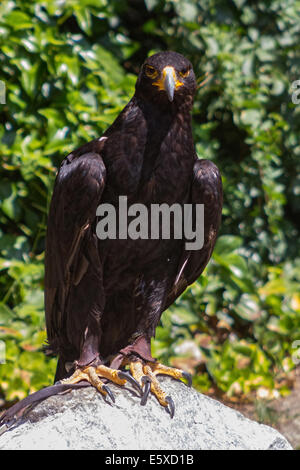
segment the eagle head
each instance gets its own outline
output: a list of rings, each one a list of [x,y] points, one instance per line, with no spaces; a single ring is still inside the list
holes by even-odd
[[[153,55],[146,59],[140,71],[136,85],[136,95],[140,95],[145,99],[154,101],[179,103],[186,100],[188,97],[193,98],[196,91],[196,80],[192,65],[189,60],[179,53],[171,51],[164,51]]]

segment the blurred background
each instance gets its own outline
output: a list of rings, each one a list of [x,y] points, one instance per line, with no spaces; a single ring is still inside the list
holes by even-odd
[[[300,361],[300,174],[300,105],[292,102],[293,82],[300,79],[300,2],[296,0],[279,1],[211,0],[47,0],[34,2],[25,0],[2,0],[0,7],[0,79],[2,94],[0,108],[0,347],[0,406],[5,407],[53,381],[56,359],[45,358],[42,349],[46,339],[43,307],[44,243],[48,208],[56,171],[64,156],[78,146],[102,134],[133,95],[136,76],[140,66],[149,54],[168,49],[183,53],[193,63],[199,84],[207,78],[206,84],[198,89],[193,112],[193,128],[198,156],[214,161],[221,170],[224,188],[224,203],[222,227],[213,257],[205,272],[163,316],[153,344],[153,354],[161,360],[192,372],[194,387],[234,406],[248,406],[256,419],[280,426],[284,412],[270,406],[268,399],[283,404],[298,388],[296,364]]]

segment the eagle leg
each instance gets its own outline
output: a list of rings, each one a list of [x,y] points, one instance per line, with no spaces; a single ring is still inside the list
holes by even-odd
[[[166,395],[166,394],[161,387],[156,375],[168,375],[178,380],[185,379],[188,381],[188,386],[191,386],[192,380],[191,375],[186,372],[176,368],[168,367],[162,364],[155,362],[155,363],[136,359],[138,360],[128,360],[128,362],[131,374],[143,389],[143,395],[141,401],[141,405],[145,405],[150,392],[154,395],[162,406],[166,407],[172,418],[173,418],[175,410],[175,406],[171,397]]]
[[[106,379],[118,385],[124,386],[128,380],[130,382],[141,391],[139,384],[136,379],[125,372],[116,370],[108,367],[102,364],[96,366],[92,366],[92,365],[81,368],[76,369],[72,376],[66,379],[60,381],[61,384],[74,384],[78,383],[82,381],[87,381],[99,391],[105,398],[109,397],[114,403],[115,401],[114,396],[110,389],[101,379],[102,378]]]
[[[149,396],[150,392],[154,395],[162,406],[166,408],[172,417],[174,416],[175,406],[171,397],[164,392],[157,378],[157,375],[167,375],[177,380],[186,379],[190,387],[192,383],[192,378],[190,374],[182,370],[166,366],[158,362],[151,356],[151,344],[150,339],[145,335],[139,335],[131,344],[120,350],[118,355],[110,362],[110,367],[117,369],[122,367],[129,366],[130,373],[140,388],[142,396],[141,401],[141,405],[145,405]]]

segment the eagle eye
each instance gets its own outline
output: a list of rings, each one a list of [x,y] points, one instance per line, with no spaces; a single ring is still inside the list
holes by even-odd
[[[146,76],[152,79],[156,78],[158,74],[158,71],[153,67],[149,65],[146,65],[145,68],[145,72]]]
[[[188,69],[185,69],[179,72],[180,76],[183,78],[189,77],[188,76],[190,73],[190,68],[186,68]]]

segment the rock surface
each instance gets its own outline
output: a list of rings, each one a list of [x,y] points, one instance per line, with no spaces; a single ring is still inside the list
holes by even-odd
[[[131,388],[122,389],[112,384],[110,386],[116,398],[115,404],[108,404],[96,390],[89,388],[74,390],[63,395],[54,396],[41,403],[28,413],[26,421],[14,427],[0,436],[0,449],[72,449],[137,450],[181,450],[214,449],[292,449],[286,439],[277,431],[270,427],[251,421],[238,412],[178,382],[163,376],[160,380],[166,392],[172,396],[175,404],[175,415],[172,420],[165,409],[159,405],[155,397],[150,396],[145,407],[140,405],[140,399]]]

